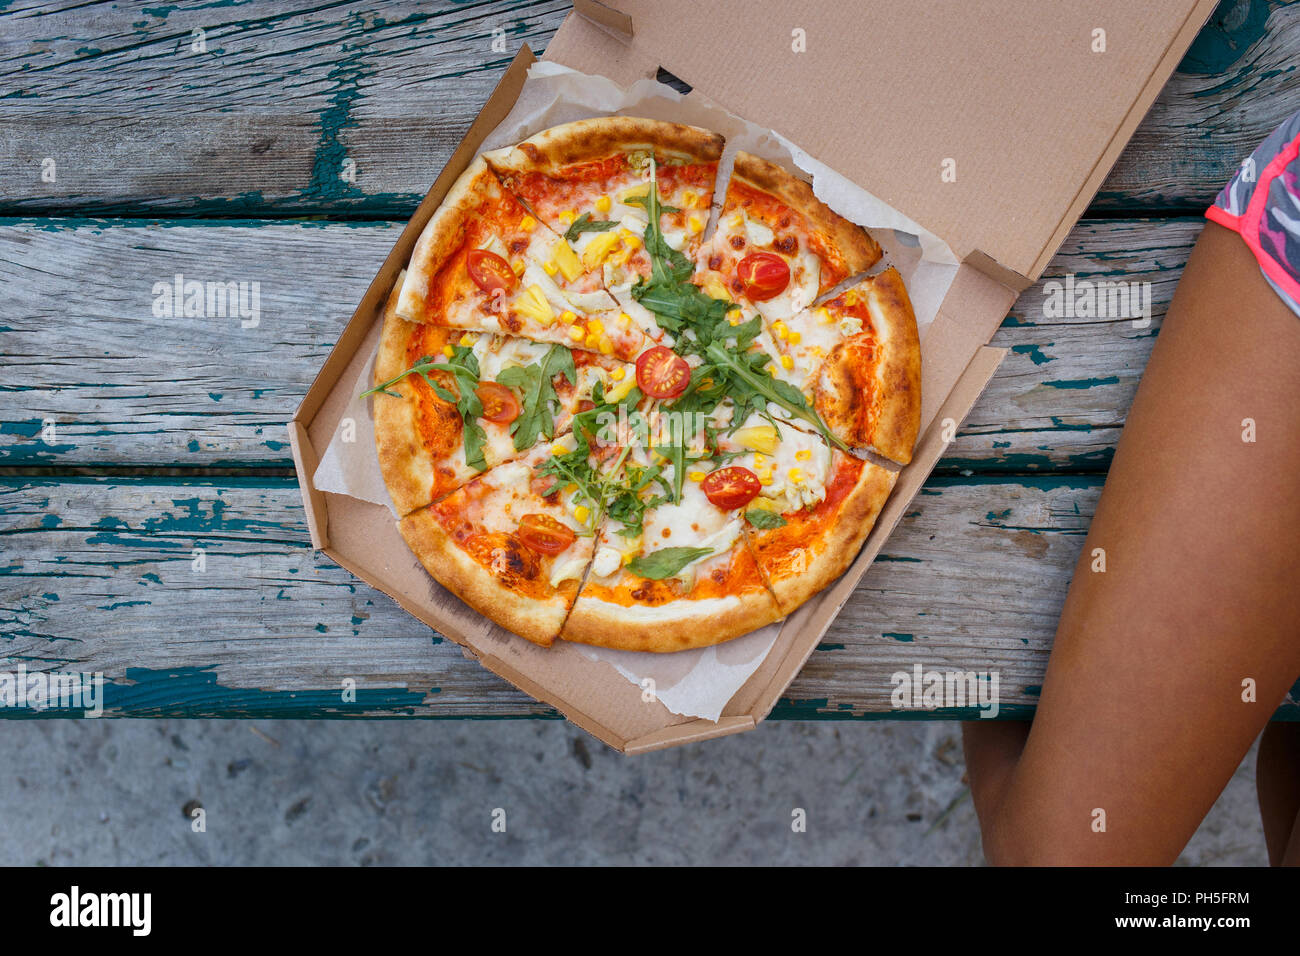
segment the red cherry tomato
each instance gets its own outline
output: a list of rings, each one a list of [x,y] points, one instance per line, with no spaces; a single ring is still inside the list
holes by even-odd
[[[545,555],[558,555],[574,543],[576,536],[574,531],[550,515],[535,513],[523,515],[520,521],[517,534],[520,540],[531,549]]]
[[[494,382],[483,382],[474,390],[483,407],[482,418],[497,424],[508,424],[516,419],[520,413],[520,405],[513,392],[505,386]]]
[[[712,472],[704,478],[701,487],[710,502],[723,510],[731,510],[743,507],[760,494],[762,486],[759,479],[755,473],[749,469],[741,466],[728,466]]]
[[[691,370],[687,362],[666,346],[655,346],[643,353],[636,361],[636,381],[642,392],[656,399],[672,399],[682,394],[689,385]]]
[[[471,278],[482,290],[490,294],[498,290],[507,292],[516,285],[517,278],[507,261],[500,256],[485,249],[471,249],[467,256],[467,267]]]
[[[767,252],[756,252],[748,255],[741,259],[737,266],[737,276],[743,284],[745,294],[751,301],[765,301],[773,298],[785,290],[789,283],[791,275],[787,262],[781,256]]]

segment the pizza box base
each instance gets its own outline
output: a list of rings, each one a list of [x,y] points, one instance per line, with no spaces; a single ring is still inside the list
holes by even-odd
[[[392,249],[306,395],[288,429],[313,546],[364,581],[394,598],[406,611],[462,646],[468,656],[625,754],[643,752],[750,730],[766,717],[814,649],[912,501],[1006,353],[986,345],[1018,295],[1041,271],[1214,5],[1212,0],[1164,0],[1169,28],[1144,37],[1147,45],[1163,45],[1154,71],[1145,60],[1121,87],[1131,103],[1109,104],[1123,120],[1103,138],[1080,200],[1079,184],[1064,182],[1046,196],[1069,222],[1048,221],[1037,240],[1008,252],[1009,266],[973,246],[959,225],[971,219],[970,209],[957,208],[940,217],[917,215],[906,203],[894,205],[925,226],[941,221],[948,229],[931,228],[955,250],[965,250],[960,268],[924,340],[922,423],[917,447],[856,561],[841,578],[786,618],[771,652],[715,722],[673,714],[607,665],[592,661],[561,640],[548,650],[507,634],[437,586],[413,557],[386,507],[316,490],[311,481],[322,450],[334,435],[374,340],[386,297],[425,226],[451,185],[479,151],[479,145],[513,107],[534,57],[526,46],[519,52]],[[592,0],[578,0],[546,52],[549,58],[584,72],[602,74],[623,85],[656,73],[661,61],[637,42],[630,15]],[[676,73],[707,93],[711,40],[694,54],[674,48]],[[808,9],[800,17],[811,36],[842,34],[831,11]],[[836,133],[809,131],[791,140],[814,155],[835,154]],[[741,116],[755,120],[774,109],[769,97],[761,106],[710,97]],[[921,81],[913,108],[900,105],[921,126],[933,91]],[[659,0],[657,18],[691,9],[692,4]],[[798,83],[788,89],[786,115],[796,115],[802,102]],[[892,198],[877,180],[857,179],[882,198]],[[908,28],[908,16],[890,7],[895,30]],[[909,29],[930,39],[934,25],[913,21]],[[942,74],[943,62],[917,65],[928,73]],[[1122,2],[1097,3],[1099,19]],[[983,29],[991,34],[1002,27],[992,16]],[[921,211],[934,207],[931,199],[911,204]],[[699,70],[683,70],[680,61],[697,65]],[[953,202],[960,207],[963,194],[953,193]],[[789,135],[782,123],[769,124]]]

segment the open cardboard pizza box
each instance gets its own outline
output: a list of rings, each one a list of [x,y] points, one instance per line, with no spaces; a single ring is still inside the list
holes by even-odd
[[[751,729],[768,714],[834,619],[944,451],[945,439],[970,410],[1004,354],[986,345],[1019,293],[1041,274],[1215,5],[1213,0],[1104,0],[1075,6],[1012,0],[931,7],[872,2],[844,5],[748,0],[727,5],[680,0],[579,0],[546,51],[547,59],[626,85],[665,69],[729,112],[777,132],[944,240],[962,263],[925,334],[922,422],[917,448],[859,557],[844,576],[785,620],[774,646],[715,721],[675,715],[605,663],[589,660],[561,641],[546,650],[504,632],[438,588],[411,554],[386,507],[316,490],[311,478],[357,384],[346,374],[382,312],[384,299],[445,193],[514,104],[534,58],[526,47],[518,54],[389,255],[288,427],[314,546],[360,578],[391,595],[412,615],[462,645],[468,655],[618,750],[640,752]]]

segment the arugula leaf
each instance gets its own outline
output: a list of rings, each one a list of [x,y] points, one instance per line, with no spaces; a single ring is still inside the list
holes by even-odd
[[[583,232],[604,232],[617,225],[617,221],[601,220],[592,220],[590,213],[583,213],[570,226],[564,234],[564,238],[570,242],[575,241]]]
[[[554,344],[539,362],[524,366],[512,366],[502,370],[496,379],[499,383],[518,390],[521,394],[521,411],[510,427],[516,451],[522,451],[534,446],[540,437],[550,440],[555,434],[554,410],[560,403],[554,388],[554,376],[562,373],[572,386],[577,384],[577,375],[571,351],[562,345]]]
[[[745,518],[752,526],[764,530],[773,530],[784,526],[789,522],[778,513],[758,508],[753,508],[745,511]]]
[[[641,577],[653,580],[661,580],[675,575],[693,561],[712,554],[714,549],[690,547],[670,547],[648,554],[641,555],[631,561],[627,566],[627,570]]]
[[[719,368],[728,372],[743,398],[745,389],[784,408],[788,413],[813,425],[828,442],[848,452],[848,446],[831,433],[814,409],[809,406],[803,393],[788,383],[774,377],[762,370],[761,365],[755,366],[744,356],[736,356],[715,342],[707,347],[706,356]],[[758,353],[747,353],[758,355],[766,362],[766,357]]]

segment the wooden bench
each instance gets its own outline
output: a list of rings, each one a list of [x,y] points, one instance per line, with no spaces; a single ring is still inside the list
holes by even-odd
[[[378,593],[311,551],[284,428],[365,286],[520,43],[541,52],[569,6],[562,0],[418,4],[96,5],[41,15],[40,4],[19,0],[0,9],[0,160],[0,281],[7,292],[0,322],[0,541],[3,669],[54,669],[105,673],[108,713],[126,716],[556,716],[484,670]],[[889,717],[890,673],[914,666],[1000,671],[1003,717],[1033,708],[1061,603],[1133,393],[1207,206],[1244,156],[1300,103],[1293,52],[1300,47],[1300,6],[1223,3],[1040,283],[1022,296],[992,343],[1012,350],[939,468],[774,714],[784,719]],[[1043,286],[1066,275],[1150,282],[1154,317],[1148,329],[1120,319],[1047,318]],[[154,315],[155,287],[176,277],[259,283],[259,324]],[[344,678],[358,681],[357,704],[340,703]],[[1296,694],[1279,715],[1300,717]]]

